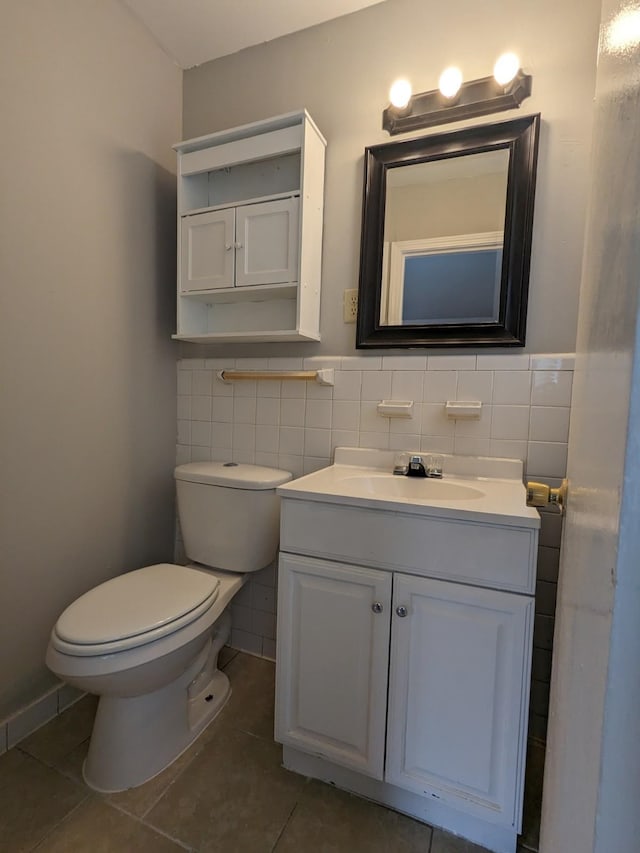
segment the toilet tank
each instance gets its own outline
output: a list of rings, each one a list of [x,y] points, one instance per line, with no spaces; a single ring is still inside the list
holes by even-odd
[[[270,564],[276,557],[279,539],[280,500],[275,491],[278,486],[292,479],[292,473],[283,470],[241,463],[198,462],[180,465],[175,470],[178,512],[186,554],[189,559],[213,568],[242,573],[256,571]]]

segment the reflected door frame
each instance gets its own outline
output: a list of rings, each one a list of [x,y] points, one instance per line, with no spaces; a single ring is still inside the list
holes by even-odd
[[[472,234],[452,235],[415,240],[384,242],[381,310],[380,325],[403,325],[403,308],[406,259],[411,257],[446,253],[454,251],[459,253],[481,249],[503,249],[503,231],[496,231]],[[494,322],[499,310],[500,288],[494,293],[494,318],[468,318],[470,322]]]

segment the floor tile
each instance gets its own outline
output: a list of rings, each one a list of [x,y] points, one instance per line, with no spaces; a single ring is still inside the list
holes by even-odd
[[[99,800],[92,798],[77,809],[45,839],[34,849],[39,853],[121,853],[180,853],[185,847],[165,837],[142,823]]]
[[[429,849],[432,830],[427,826],[402,815],[322,783],[311,781],[306,783],[305,788],[290,820],[276,845],[274,853],[382,853],[426,853]]]
[[[55,771],[14,748],[0,757],[0,836],[2,849],[14,853],[30,850],[67,815],[87,797],[87,792]]]
[[[248,732],[273,742],[274,731],[275,666],[273,662],[246,654],[240,653],[224,668],[232,686],[232,695],[219,717],[221,725]]]
[[[20,743],[18,748],[47,764],[55,766],[80,744],[90,736],[97,705],[97,697],[87,695]]]
[[[303,778],[280,767],[280,746],[249,734],[227,728],[222,736],[211,742],[191,763],[146,817],[146,821],[200,851],[232,851],[236,853],[270,853],[295,806],[305,782]]]
[[[221,650],[219,655],[218,662],[218,668],[223,669],[240,653],[237,649],[234,649],[228,646],[224,646]]]
[[[230,853],[403,853],[482,853],[485,849],[319,782],[306,780],[281,768],[281,747],[273,742],[274,667],[272,662],[227,649],[220,660],[232,683],[232,696],[223,711],[190,748],[168,768],[143,786],[113,795],[95,795],[82,782],[82,764],[87,752],[96,702],[92,696],[82,700],[0,758],[0,849],[18,853],[35,849],[52,853],[139,853],[187,850]],[[519,853],[538,849],[540,803],[544,763],[544,745],[531,743],[528,754],[523,833],[519,840]]]
[[[433,829],[433,838],[430,853],[488,853],[486,848],[472,843],[439,829]]]

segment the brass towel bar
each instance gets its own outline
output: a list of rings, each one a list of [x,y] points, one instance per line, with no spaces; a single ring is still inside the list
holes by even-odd
[[[314,370],[259,371],[223,369],[217,372],[217,377],[224,382],[229,382],[241,380],[294,380],[315,381],[319,384],[324,385],[334,385],[334,369],[329,368]]]

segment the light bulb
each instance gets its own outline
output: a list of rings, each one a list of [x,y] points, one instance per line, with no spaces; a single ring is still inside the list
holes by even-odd
[[[606,29],[606,46],[613,53],[623,54],[631,49],[640,42],[640,9],[634,8],[622,10],[609,24]]]
[[[501,55],[495,63],[493,71],[496,82],[501,86],[505,86],[513,80],[519,69],[520,65],[520,61],[516,54],[512,53],[506,53]]]
[[[439,89],[443,96],[450,99],[454,97],[458,92],[462,83],[462,73],[460,69],[454,66],[450,66],[443,71],[439,79]]]
[[[405,79],[397,79],[392,85],[389,92],[390,103],[396,108],[401,109],[407,106],[410,100],[412,93],[412,88],[410,82]]]

